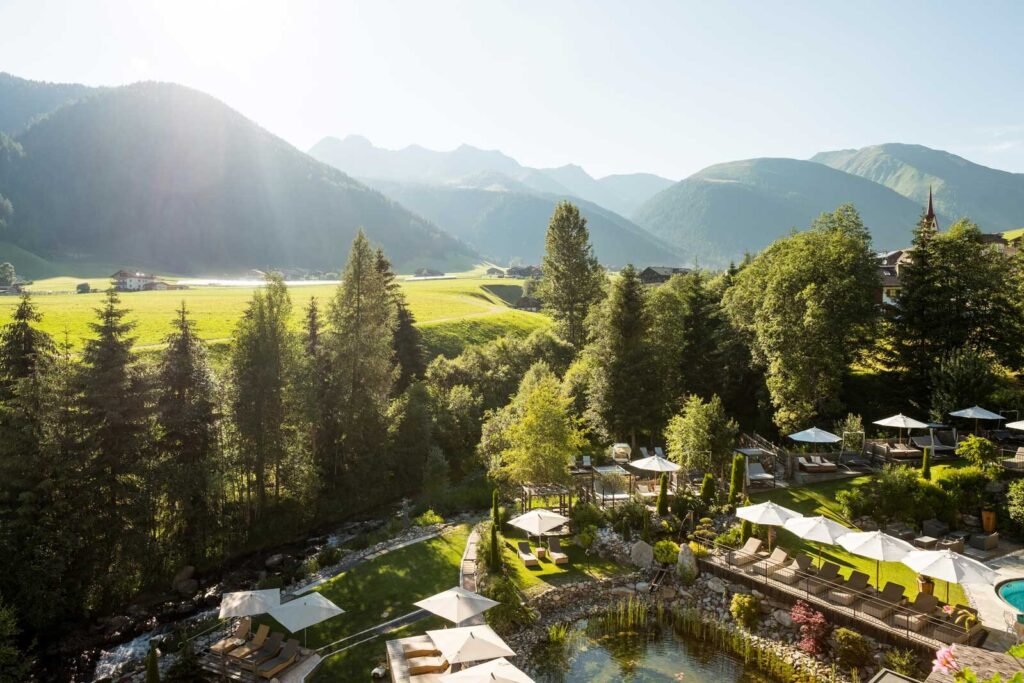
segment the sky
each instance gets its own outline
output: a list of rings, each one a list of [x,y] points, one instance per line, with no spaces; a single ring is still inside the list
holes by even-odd
[[[142,80],[172,81],[206,91],[304,151],[324,136],[363,135],[379,146],[395,149],[411,144],[445,150],[464,144],[503,151],[528,166],[547,167],[576,163],[595,176],[643,171],[679,179],[714,163],[763,156],[807,158],[819,151],[890,142],[916,143],[947,150],[989,166],[1024,173],[1024,56],[1019,49],[1024,13],[1022,2],[953,3],[945,0],[886,2],[706,2],[527,0],[411,1],[137,0],[0,0],[0,71],[35,80],[116,86]]]

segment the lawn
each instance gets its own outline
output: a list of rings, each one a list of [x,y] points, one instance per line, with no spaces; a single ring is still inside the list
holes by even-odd
[[[466,277],[447,280],[403,281],[400,286],[422,330],[430,353],[457,354],[466,344],[489,340],[511,331],[525,334],[548,323],[547,316],[511,309],[506,301],[517,298],[516,291],[521,291],[521,281],[506,280],[499,286],[490,278]],[[127,318],[137,323],[134,332],[139,350],[158,349],[170,330],[175,311],[184,301],[202,339],[211,344],[227,343],[255,288],[247,286],[196,286],[186,290],[123,293],[121,302],[132,311]],[[38,295],[33,299],[43,317],[39,327],[61,340],[67,331],[69,341],[78,349],[90,332],[88,325],[95,319],[95,309],[102,304],[103,293],[73,294],[76,283],[87,281],[95,288],[107,288],[109,280],[85,280],[68,277],[57,277],[38,281],[29,288]],[[294,306],[293,325],[297,329],[301,326],[303,312],[311,297],[316,297],[324,307],[335,294],[337,285],[304,285],[298,284],[289,288]],[[8,322],[18,302],[17,297],[0,297],[0,325]]]
[[[634,568],[621,565],[593,554],[588,558],[583,550],[567,539],[563,539],[562,548],[569,558],[569,564],[556,565],[548,559],[540,560],[539,567],[526,567],[519,558],[515,549],[515,544],[526,539],[525,533],[504,534],[503,559],[509,575],[519,589],[528,595],[539,593],[551,587],[588,580],[601,579],[632,572]],[[531,548],[537,548],[533,538]]]
[[[307,630],[309,648],[318,648],[416,610],[414,602],[454,586],[458,583],[459,565],[470,530],[470,525],[462,525],[446,532],[440,537],[400,549],[360,565],[332,579],[316,589],[346,612]],[[369,679],[369,671],[384,658],[384,638],[377,638],[325,660],[317,671],[315,680],[330,681]],[[428,619],[407,626],[402,629],[408,635],[443,626],[440,620]],[[284,630],[279,624],[273,621],[273,629]],[[387,639],[403,636],[387,634]]]
[[[838,491],[864,485],[870,480],[871,474],[850,479],[833,481],[790,489],[778,488],[767,492],[751,495],[754,503],[770,500],[808,516],[824,515],[851,527],[851,522],[842,518],[835,496]],[[845,578],[855,569],[870,575],[872,586],[875,582],[875,561],[849,553],[839,546],[820,546],[808,543],[783,530],[779,534],[780,544],[790,551],[791,556],[795,551],[805,552],[815,558],[821,554],[825,560],[838,564]],[[912,600],[917,594],[916,572],[897,562],[882,562],[880,568],[880,580],[882,585],[891,580],[901,584],[906,588],[905,595]],[[938,464],[932,467],[933,481],[939,480],[947,473],[964,465],[962,461]],[[949,595],[949,602],[966,604],[966,597],[961,586],[951,585]],[[935,594],[943,600],[946,596],[946,585],[940,581],[936,585]]]

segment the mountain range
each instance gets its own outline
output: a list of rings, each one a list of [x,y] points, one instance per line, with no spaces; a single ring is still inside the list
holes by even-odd
[[[895,143],[821,153],[808,160],[760,158],[712,165],[678,182],[642,173],[593,178],[577,165],[534,169],[499,151],[464,146],[445,152],[414,146],[386,151],[357,136],[323,139],[305,154],[209,95],[174,84],[146,83],[110,88],[31,82],[0,72],[0,260],[11,258],[28,275],[46,263],[105,263],[182,273],[227,273],[269,266],[337,270],[355,231],[362,226],[402,270],[423,266],[455,270],[487,258],[499,263],[540,261],[548,218],[561,198],[577,203],[588,220],[597,257],[606,264],[723,266],[795,229],[804,229],[818,213],[851,201],[860,212],[880,251],[906,245],[931,188],[942,225],[967,215],[989,233],[1024,226],[1024,175],[983,167],[953,154],[921,146]]]

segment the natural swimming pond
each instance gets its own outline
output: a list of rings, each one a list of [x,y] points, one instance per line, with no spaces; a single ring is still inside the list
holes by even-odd
[[[770,683],[771,679],[713,643],[701,642],[678,635],[672,628],[658,627],[607,632],[603,629],[588,628],[586,620],[573,624],[563,644],[542,647],[534,655],[530,670],[538,683],[611,683],[621,681],[627,683],[652,682],[678,683]]]

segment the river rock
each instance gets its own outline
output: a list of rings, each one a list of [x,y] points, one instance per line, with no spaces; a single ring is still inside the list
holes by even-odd
[[[691,583],[698,575],[698,566],[696,558],[692,550],[689,545],[685,543],[681,545],[677,560],[676,568],[676,572],[679,578],[686,584]]]
[[[193,578],[191,578],[178,582],[175,586],[175,590],[184,597],[192,597],[197,593],[199,585],[197,580]]]
[[[631,561],[635,566],[643,568],[649,567],[653,564],[654,558],[653,546],[641,540],[632,545],[630,552]]]
[[[715,593],[721,594],[725,594],[727,589],[725,584],[720,578],[716,577],[712,577],[708,582],[707,586],[709,590]]]
[[[174,590],[178,590],[178,585],[183,582],[194,578],[195,571],[195,566],[185,566],[176,573],[171,582],[171,588]]]
[[[278,553],[269,557],[265,562],[265,566],[269,569],[274,569],[280,566],[284,562],[285,558],[284,554]]]
[[[773,612],[773,619],[782,626],[790,629],[793,625],[793,622],[789,612],[779,609]]]

